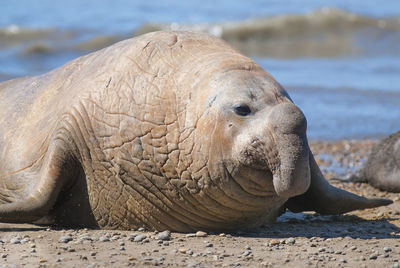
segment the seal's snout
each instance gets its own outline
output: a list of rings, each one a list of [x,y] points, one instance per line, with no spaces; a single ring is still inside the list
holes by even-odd
[[[273,183],[276,193],[280,196],[289,198],[306,192],[310,184],[309,150],[307,142],[306,133],[307,123],[304,115],[300,109],[295,105],[291,103],[284,103],[274,107],[270,114],[270,119],[276,140],[276,144],[280,161],[279,166],[275,171],[273,175]]]
[[[307,121],[302,111],[295,105],[291,103],[284,103],[277,106],[271,111],[270,118],[274,128],[274,130],[280,134],[296,134],[301,136],[306,135]]]

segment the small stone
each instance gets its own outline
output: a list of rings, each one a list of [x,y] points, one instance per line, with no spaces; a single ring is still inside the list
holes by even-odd
[[[156,240],[160,240],[167,241],[171,239],[171,232],[167,230],[168,231],[164,231],[157,234],[156,239]]]
[[[190,263],[186,266],[191,267],[197,267],[202,263],[198,262],[193,262],[195,263]]]
[[[11,244],[20,244],[21,242],[21,240],[17,238],[12,238],[10,241]]]
[[[20,241],[22,245],[23,244],[24,244],[30,241],[30,239],[29,238],[25,238]]]
[[[77,251],[73,248],[68,248],[67,252],[68,251],[69,252],[73,252]]]
[[[251,248],[249,245],[245,245],[245,249],[248,250],[252,249]]]
[[[1,258],[5,259],[6,257],[7,259],[8,254],[4,253],[1,255]]]
[[[110,238],[111,241],[116,241],[120,239],[120,236],[119,235],[115,235]]]
[[[275,239],[274,239],[269,242],[270,246],[273,246],[281,244],[280,243],[280,241]]]
[[[134,239],[134,242],[141,242],[147,238],[147,236],[143,234],[141,234],[137,235]]]
[[[205,247],[213,247],[213,244],[211,243],[207,243],[206,242]]]
[[[120,249],[120,251],[125,251],[125,247],[121,246]]]
[[[131,233],[133,234],[130,234],[127,236],[127,240],[132,241],[134,241],[135,237],[139,235],[136,233]]]
[[[203,231],[199,231],[197,232],[196,233],[196,237],[206,237],[209,235],[205,232]]]
[[[90,251],[90,256],[96,256],[97,254],[97,252],[92,251],[91,253]]]
[[[34,248],[32,248],[30,252],[32,253],[36,253],[36,249]]]
[[[251,253],[251,251],[249,250],[247,250],[243,252],[242,256],[249,256]]]
[[[377,259],[377,258],[379,255],[379,253],[377,252],[375,252],[369,256],[369,259]]]
[[[389,247],[385,247],[382,249],[386,252],[391,252],[392,250],[393,249]]]
[[[141,227],[137,229],[139,230],[137,231],[143,232],[141,231],[145,231],[145,228]]]
[[[165,246],[169,246],[170,242],[169,244],[169,241],[163,241],[162,245]]]
[[[87,241],[91,242],[92,241],[94,240],[89,236],[87,235],[81,235],[78,239],[78,241],[82,242]]]
[[[184,254],[188,251],[187,250],[186,248],[179,248],[178,251],[179,252],[183,254]]]
[[[58,242],[61,243],[67,243],[73,240],[72,236],[70,235],[65,235],[67,236],[62,236],[59,240]]]
[[[196,237],[196,233],[189,233],[188,235],[187,233],[185,237],[187,238]]]
[[[296,243],[296,240],[292,237],[291,237],[287,239],[287,244],[292,245]]]
[[[104,242],[109,242],[110,241],[109,237],[105,236],[103,236],[99,238],[99,241]]]

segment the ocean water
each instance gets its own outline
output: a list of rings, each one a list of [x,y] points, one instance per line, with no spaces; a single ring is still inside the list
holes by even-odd
[[[293,100],[304,112],[308,120],[308,135],[310,139],[346,139],[380,138],[400,129],[400,0],[377,1],[373,0],[303,0],[275,0],[261,1],[221,0],[184,1],[174,0],[146,1],[120,0],[77,0],[61,1],[39,0],[1,0],[0,5],[0,81],[20,76],[41,74],[62,65],[70,60],[127,38],[149,31],[167,29],[184,29],[204,31],[221,37],[257,62],[269,72],[287,89]]]

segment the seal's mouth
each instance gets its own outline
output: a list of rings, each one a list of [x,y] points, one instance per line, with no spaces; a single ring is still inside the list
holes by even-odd
[[[229,173],[229,176],[246,192],[254,196],[261,197],[276,197],[277,195],[273,185],[273,175],[271,171],[267,167],[263,168],[257,168],[253,166],[241,165],[240,168],[235,169],[234,173]]]

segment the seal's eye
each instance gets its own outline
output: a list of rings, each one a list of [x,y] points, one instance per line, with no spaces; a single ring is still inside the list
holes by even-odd
[[[234,106],[233,109],[236,114],[242,116],[246,116],[250,114],[251,114],[252,111],[251,111],[250,107],[246,104],[241,104]]]

